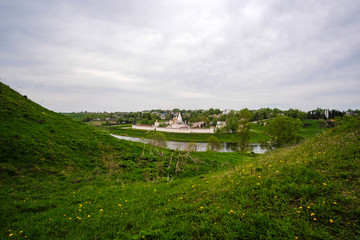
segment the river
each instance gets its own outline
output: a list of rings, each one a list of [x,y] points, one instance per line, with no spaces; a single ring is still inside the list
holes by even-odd
[[[177,150],[186,150],[189,142],[177,141],[167,141],[167,147],[168,149]],[[132,141],[144,143],[150,143],[151,141],[150,139],[146,139],[134,137],[122,136],[111,134],[113,136],[119,139],[127,140]],[[222,143],[222,149],[216,151],[219,152],[235,152],[236,150],[234,149],[235,145],[231,143]],[[261,145],[258,143],[253,143],[249,145],[252,147],[252,151],[255,153],[261,154],[265,153],[266,149],[261,148]],[[202,152],[207,150],[207,143],[205,142],[194,142],[197,146],[196,151],[198,151]]]

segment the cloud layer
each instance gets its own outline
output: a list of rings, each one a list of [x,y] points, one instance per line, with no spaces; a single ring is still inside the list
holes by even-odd
[[[0,80],[54,111],[134,111],[148,109],[164,109],[181,108],[192,109],[216,107],[240,109],[246,107],[253,109],[262,107],[297,108],[308,110],[318,107],[343,109],[360,107],[360,4],[357,0],[299,1],[239,1],[233,0],[157,1],[153,0],[137,1],[118,1],[114,0],[98,1],[14,1],[0,4]]]

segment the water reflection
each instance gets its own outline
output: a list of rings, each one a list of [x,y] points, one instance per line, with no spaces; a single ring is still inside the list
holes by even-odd
[[[167,141],[167,147],[168,149],[177,150],[186,150],[189,142],[171,141]],[[140,138],[134,137],[122,136],[111,134],[113,136],[119,139],[127,140],[132,141],[144,143],[150,143],[151,140],[147,139]],[[236,145],[232,143],[222,143],[222,149],[216,151],[219,152],[235,152],[236,150]],[[251,147],[253,152],[256,153],[261,154],[265,153],[266,150],[262,148],[261,147],[259,143],[254,143],[249,145]],[[207,149],[207,143],[201,142],[195,142],[196,146],[197,146],[196,151],[200,151],[200,152],[208,150]]]

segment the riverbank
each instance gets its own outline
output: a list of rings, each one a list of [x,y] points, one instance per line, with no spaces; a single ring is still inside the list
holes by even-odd
[[[163,133],[167,140],[173,141],[194,142],[207,142],[207,140],[210,136],[214,136],[218,138],[222,143],[235,143],[235,133],[216,133],[212,134],[204,133],[177,133],[163,132]],[[150,131],[131,129],[131,125],[119,125],[117,126],[94,126],[97,128],[108,132],[112,134],[123,136],[142,138],[147,138]],[[316,120],[306,120],[302,122],[301,132],[300,133],[303,138],[308,138],[312,137],[316,135],[324,130],[321,126],[320,122]],[[256,124],[251,124],[250,143],[258,143],[270,140],[269,136],[264,133],[263,126]]]

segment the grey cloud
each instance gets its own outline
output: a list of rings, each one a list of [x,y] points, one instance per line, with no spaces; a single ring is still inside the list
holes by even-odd
[[[36,99],[45,99],[44,103],[58,111],[72,107],[83,108],[88,103],[88,110],[100,108],[102,103],[107,110],[142,110],[150,107],[157,108],[207,108],[211,107],[230,108],[280,106],[285,108],[296,107],[306,110],[313,107],[329,105],[345,108],[349,105],[360,104],[360,99],[356,93],[359,89],[359,70],[360,4],[356,1],[278,1],[237,1],[233,0],[203,1],[109,1],[67,1],[55,2],[41,1],[1,3],[0,20],[0,69],[7,83],[16,82],[34,94]],[[73,100],[71,105],[63,96],[68,94]],[[93,101],[90,96],[96,94],[98,101]],[[348,93],[348,103],[342,98]],[[36,87],[41,86],[42,91],[36,91]],[[79,90],[75,95],[73,88]]]

